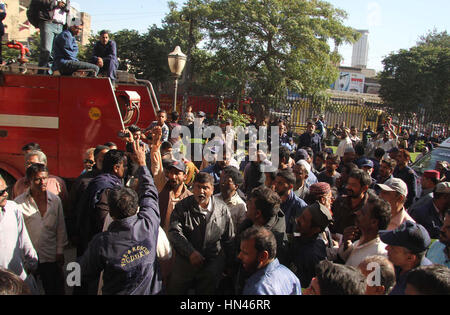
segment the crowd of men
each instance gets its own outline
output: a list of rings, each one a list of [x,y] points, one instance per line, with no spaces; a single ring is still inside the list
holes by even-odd
[[[243,157],[226,150],[227,144],[237,145],[222,138],[222,147],[210,147],[211,159],[192,160],[180,153],[177,144],[182,140],[174,130],[183,124],[193,131],[218,122],[225,134],[237,138],[231,121],[220,122],[208,121],[204,112],[193,113],[190,107],[182,117],[175,112],[168,117],[165,111],[158,112],[157,120],[144,130],[134,125],[123,131],[126,151],[119,151],[113,142],[87,150],[80,165],[80,176],[68,189],[62,179],[49,173],[46,156],[37,143],[31,143],[23,147],[26,175],[9,190],[4,179],[0,179],[0,293],[65,294],[65,248],[76,248],[81,282],[74,287],[73,294],[265,295],[338,294],[362,295],[445,294],[450,294],[450,186],[447,168],[425,171],[420,180],[410,166],[410,153],[399,145],[392,126],[388,125],[365,144],[359,139],[355,128],[341,130],[338,135],[341,139],[336,154],[325,142],[325,130],[319,127],[324,117],[308,121],[306,131],[295,140],[284,122],[251,122],[248,126],[263,127],[278,125],[280,146],[272,146],[270,152],[259,150],[253,160],[248,154]],[[211,139],[191,139],[192,152],[204,149]],[[280,164],[273,166],[268,157],[276,151]]]

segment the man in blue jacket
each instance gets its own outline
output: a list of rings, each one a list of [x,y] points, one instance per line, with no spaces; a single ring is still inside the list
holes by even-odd
[[[430,235],[431,239],[438,239],[441,233],[441,228],[443,225],[445,213],[450,207],[450,182],[444,182],[437,185],[434,190],[433,198],[419,206],[409,210],[410,216],[418,223],[424,226]]]
[[[107,231],[96,235],[90,243],[88,249],[80,260],[82,280],[89,281],[98,278],[103,270],[103,295],[153,295],[161,293],[161,280],[159,267],[156,254],[156,250],[160,217],[158,202],[158,192],[151,175],[146,165],[145,151],[136,140],[133,144],[135,153],[132,157],[135,163],[139,164],[138,175],[139,181],[138,194],[130,188],[122,187],[111,192],[108,198],[110,209],[110,214],[114,221],[110,226]]]
[[[94,47],[93,56],[91,62],[97,65],[100,69],[100,73],[105,75],[110,78],[114,82],[117,78],[117,71],[119,64],[117,57],[117,46],[115,41],[110,40],[110,36],[108,31],[104,30],[100,32],[100,40],[96,43]]]
[[[79,70],[90,70],[90,76],[97,76],[99,69],[98,65],[80,61],[77,58],[79,49],[76,38],[80,33],[83,27],[82,22],[79,18],[72,18],[68,24],[68,29],[64,31],[56,37],[53,47],[53,52],[54,62],[52,66],[52,71],[58,71],[63,75],[70,75]]]

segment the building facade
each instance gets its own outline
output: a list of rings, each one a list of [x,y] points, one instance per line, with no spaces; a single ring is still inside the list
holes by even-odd
[[[6,18],[3,22],[5,26],[5,36],[3,37],[3,41],[15,40],[20,42],[26,44],[32,35],[39,30],[33,27],[29,22],[26,15],[26,12],[31,0],[3,0],[6,5],[7,14]],[[84,12],[80,12],[72,7],[70,14],[73,16],[78,16],[82,19],[84,26],[83,30],[80,36],[80,41],[81,45],[89,44],[89,38],[91,31],[91,16]]]
[[[369,31],[367,30],[358,30],[360,31],[357,31],[361,33],[361,37],[353,46],[352,63],[352,67],[361,68],[367,68],[368,60],[369,44],[368,37]]]

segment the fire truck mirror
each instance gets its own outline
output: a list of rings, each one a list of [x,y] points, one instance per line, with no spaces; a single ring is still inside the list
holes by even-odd
[[[8,136],[8,131],[6,130],[0,130],[0,138],[3,138]]]

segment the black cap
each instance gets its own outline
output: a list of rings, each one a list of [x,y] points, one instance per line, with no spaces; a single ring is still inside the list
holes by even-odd
[[[184,162],[175,160],[172,160],[168,163],[167,168],[167,169],[174,168],[185,173],[186,173],[186,166]]]
[[[414,253],[420,253],[425,251],[431,244],[431,240],[429,234],[425,228],[421,225],[411,221],[407,221],[404,223],[395,230],[391,231],[380,231],[380,239],[386,244],[394,246],[398,246],[406,248]]]
[[[321,204],[317,202],[307,207],[309,210],[312,216],[312,220],[316,226],[318,226],[321,230],[322,232],[333,220],[332,215],[328,208],[322,204]]]

